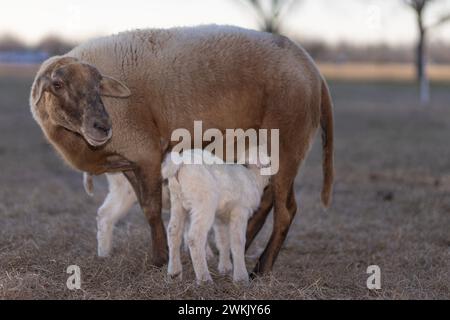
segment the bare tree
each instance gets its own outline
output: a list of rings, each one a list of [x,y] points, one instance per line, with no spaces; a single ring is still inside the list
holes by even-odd
[[[299,3],[299,0],[270,0],[266,1],[262,0],[243,0],[251,5],[258,16],[260,23],[260,29],[263,31],[279,34],[281,30],[281,18],[287,13],[292,10],[295,4]]]
[[[416,74],[420,89],[420,100],[421,104],[425,105],[429,104],[430,96],[429,80],[426,71],[426,37],[430,29],[437,27],[450,20],[450,13],[442,16],[437,21],[432,24],[426,25],[424,21],[424,14],[428,5],[433,2],[437,2],[434,0],[404,0],[404,2],[414,10],[416,14],[416,19],[419,33],[416,48]]]

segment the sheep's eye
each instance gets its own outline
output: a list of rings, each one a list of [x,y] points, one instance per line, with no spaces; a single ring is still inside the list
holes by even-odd
[[[63,86],[62,82],[58,81],[54,81],[52,84],[54,89],[57,90],[61,89]]]

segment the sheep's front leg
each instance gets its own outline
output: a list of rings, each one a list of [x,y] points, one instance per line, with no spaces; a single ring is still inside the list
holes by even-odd
[[[214,226],[214,233],[215,237],[216,245],[219,251],[219,258],[218,269],[219,273],[224,274],[228,274],[232,269],[232,265],[230,255],[230,246],[229,227],[230,226],[219,219],[216,219]]]
[[[161,175],[161,160],[150,163],[146,163],[140,164],[135,170],[124,172],[136,193],[141,207],[148,221],[151,228],[152,246],[152,257],[154,266],[162,267],[168,260],[168,254],[166,233],[163,221],[161,215],[161,202],[162,198],[161,193],[162,182]]]
[[[182,278],[182,267],[180,255],[181,246],[187,213],[184,209],[180,200],[175,199],[171,198],[171,209],[170,218],[168,226],[168,236],[169,254],[168,275],[173,278]]]
[[[248,218],[249,214],[248,210],[240,208],[234,208],[231,213],[229,231],[230,240],[232,256],[233,260],[233,280],[236,282],[240,281],[244,282],[248,282],[249,278],[245,263],[245,250],[246,234]]]
[[[212,279],[208,269],[206,257],[206,245],[208,233],[214,221],[215,210],[206,206],[198,209],[196,207],[191,213],[191,220],[188,235],[188,244],[192,262],[196,276],[197,282],[199,284],[205,282],[212,282]]]

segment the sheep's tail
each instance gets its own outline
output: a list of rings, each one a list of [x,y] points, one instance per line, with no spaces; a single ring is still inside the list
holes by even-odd
[[[83,172],[83,184],[85,191],[88,195],[92,197],[94,195],[93,192],[94,187],[92,175],[86,172]]]
[[[177,163],[179,164],[174,163],[171,158],[171,153],[169,152],[166,156],[162,164],[161,169],[161,174],[163,179],[168,179],[175,176],[180,168],[182,164],[183,163]]]
[[[325,207],[329,207],[331,202],[331,198],[333,186],[334,173],[333,156],[333,109],[332,102],[329,90],[325,80],[322,80],[321,107],[321,115],[320,124],[322,132],[322,141],[323,159],[322,163],[323,169],[323,185],[321,195],[322,202]]]

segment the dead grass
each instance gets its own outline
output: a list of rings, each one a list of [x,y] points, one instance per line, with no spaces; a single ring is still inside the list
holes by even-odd
[[[433,86],[433,105],[425,111],[415,104],[415,86],[404,84],[379,84],[339,82],[330,84],[335,99],[336,131],[336,181],[333,207],[325,212],[318,202],[321,182],[320,149],[317,143],[296,182],[299,211],[275,267],[273,274],[256,280],[247,287],[234,285],[228,278],[214,274],[215,285],[198,288],[194,283],[194,276],[188,257],[184,258],[185,280],[174,284],[166,278],[165,269],[156,269],[149,264],[149,229],[138,208],[117,227],[113,257],[106,259],[96,258],[95,211],[106,191],[103,179],[97,182],[97,195],[92,199],[84,194],[80,174],[66,167],[46,142],[29,112],[28,97],[31,79],[0,78],[0,299],[423,299],[450,299],[450,234],[450,149],[448,143],[450,132],[449,86]],[[372,292],[366,288],[366,267],[372,264],[380,265],[382,272],[382,290]],[[73,264],[80,265],[82,274],[82,291],[69,291],[66,287],[66,267]],[[263,244],[271,227],[266,228],[258,242]],[[249,259],[249,268],[255,262]]]

